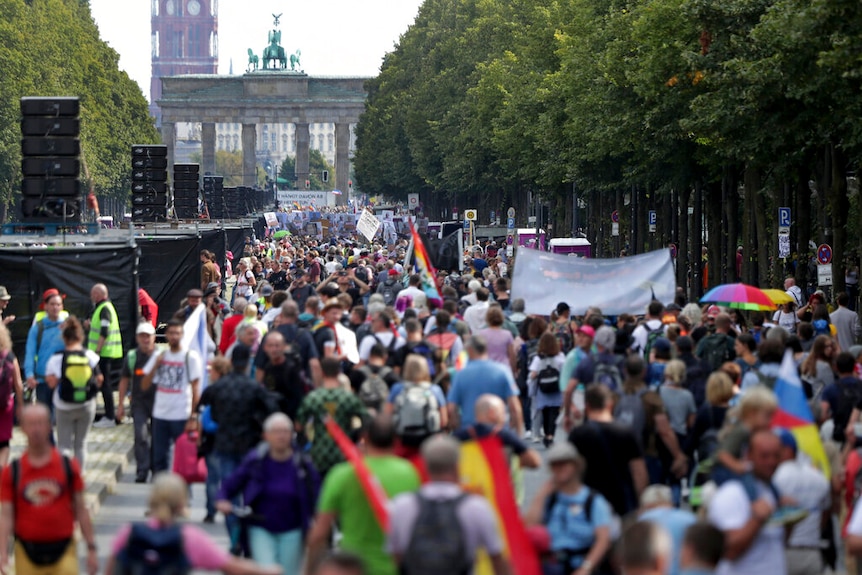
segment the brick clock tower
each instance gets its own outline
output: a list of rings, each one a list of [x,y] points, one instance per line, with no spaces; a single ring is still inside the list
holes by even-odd
[[[156,120],[157,127],[161,122],[161,113],[156,103],[161,97],[161,77],[188,74],[216,74],[218,65],[218,0],[151,0],[152,66],[150,101],[150,113]]]

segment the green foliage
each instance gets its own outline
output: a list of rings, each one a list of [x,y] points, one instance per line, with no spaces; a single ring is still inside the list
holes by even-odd
[[[297,174],[295,168],[295,157],[287,156],[280,166],[278,178],[288,180],[287,189],[306,189],[304,181],[309,180],[309,189],[320,191],[329,191],[334,189],[335,181],[335,170],[320,151],[315,149],[309,149],[309,174]],[[328,181],[324,183],[322,177],[324,171],[328,171]],[[279,184],[280,188],[284,189],[285,184]]]
[[[98,30],[90,13],[89,3],[79,0],[0,0],[0,68],[3,72],[3,80],[0,84],[0,200],[7,205],[20,184],[19,99],[23,96],[78,96],[81,101],[81,125],[82,159],[86,163],[92,187],[97,195],[123,197],[130,193],[130,146],[136,143],[156,143],[160,140],[147,111],[147,102],[139,87],[118,66],[119,55],[99,38]]]

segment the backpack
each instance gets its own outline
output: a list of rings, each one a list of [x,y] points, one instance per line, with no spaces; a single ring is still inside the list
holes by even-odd
[[[183,575],[191,572],[191,566],[184,549],[181,524],[175,524],[167,526],[152,527],[146,523],[133,523],[129,535],[127,543],[123,549],[118,555],[114,575]]]
[[[99,373],[98,368],[91,367],[89,358],[84,350],[62,351],[61,374],[58,393],[61,400],[71,403],[82,404],[96,396],[97,390],[97,377]]]
[[[386,347],[387,354],[387,358],[386,365],[390,367],[394,367],[397,360],[395,347],[399,338],[394,333],[389,345],[383,347]],[[378,335],[371,333],[372,337],[374,338],[377,343],[383,346],[383,342],[376,336]]]
[[[441,364],[451,367],[454,363],[454,359],[450,353],[453,346],[458,337],[457,333],[451,332],[450,331],[442,332],[438,331],[426,337],[429,341],[433,336],[438,342],[433,344],[436,350],[437,361]]]
[[[405,445],[418,445],[427,437],[441,430],[440,407],[439,403],[432,391],[431,384],[427,383],[416,384],[405,382],[401,391],[395,399],[393,415],[396,433]]]
[[[463,527],[457,513],[460,505],[468,495],[463,493],[454,499],[442,500],[431,500],[417,493],[418,513],[413,529],[401,566],[403,575],[469,575],[473,569],[473,561],[469,555]]]
[[[727,335],[715,333],[705,337],[702,344],[700,356],[706,363],[712,372],[718,370],[724,362],[731,359],[727,343]]]
[[[654,343],[658,338],[663,336],[663,326],[653,329],[649,327],[648,323],[644,323],[643,326],[647,333],[647,337],[645,346],[643,352],[644,358],[648,360],[652,347]]]
[[[387,279],[381,286],[379,293],[383,296],[383,299],[386,306],[394,306],[398,294],[400,290],[400,286],[398,282],[393,280]]]
[[[600,383],[606,386],[613,392],[619,392],[622,388],[623,381],[619,366],[605,362],[597,362],[594,370],[593,383]]]
[[[829,326],[829,322],[823,319],[819,319],[812,322],[815,332],[814,336],[824,335],[831,336],[831,332]]]
[[[632,394],[630,393],[625,393],[620,396],[618,403],[614,412],[614,418],[616,422],[629,427],[633,429],[637,437],[641,437],[646,424],[646,415],[643,403],[643,395],[649,390],[645,387]]]
[[[752,370],[755,374],[758,380],[758,383],[767,387],[771,390],[774,391],[778,378],[776,375],[767,375],[763,373],[759,370]]]
[[[573,338],[571,329],[568,321],[563,324],[556,324],[554,331],[555,336],[559,342],[562,353],[567,354],[573,347]]]
[[[536,378],[538,389],[541,393],[548,394],[555,394],[560,392],[560,386],[559,382],[560,376],[560,370],[555,366],[553,357],[540,357],[541,365]]]
[[[389,388],[384,378],[393,372],[389,366],[383,366],[376,374],[369,366],[365,365],[357,369],[365,376],[358,392],[358,397],[366,407],[379,411],[388,397],[389,393]]]
[[[438,351],[434,345],[423,339],[409,351],[409,354],[414,354],[422,356],[426,359],[431,379],[433,381],[436,376],[436,368],[438,355]]]
[[[518,366],[518,385],[522,393],[526,393],[527,387],[527,381],[530,363],[532,362],[532,358],[537,355],[538,343],[538,339],[526,341],[521,347],[519,351]]]

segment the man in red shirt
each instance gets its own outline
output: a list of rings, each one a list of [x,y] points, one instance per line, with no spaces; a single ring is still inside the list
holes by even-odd
[[[230,346],[235,342],[236,328],[243,319],[245,310],[248,304],[247,298],[237,296],[234,300],[233,305],[234,314],[223,320],[219,347],[220,353],[225,354]]]
[[[21,458],[3,469],[0,487],[0,572],[7,573],[9,564],[8,545],[10,534],[15,536],[15,567],[17,573],[48,573],[60,575],[74,575],[78,573],[78,561],[74,535],[76,520],[87,545],[87,567],[89,575],[96,575],[99,565],[92,524],[84,499],[84,486],[77,461],[63,456],[50,442],[51,425],[49,411],[43,404],[27,406],[22,412],[21,427],[28,439],[28,446]]]

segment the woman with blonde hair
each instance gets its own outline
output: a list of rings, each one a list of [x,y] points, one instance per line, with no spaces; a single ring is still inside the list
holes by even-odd
[[[724,424],[730,401],[735,395],[734,383],[730,375],[723,371],[715,371],[708,377],[706,388],[706,401],[697,412],[686,446],[686,452],[690,455],[697,452],[699,461],[702,462],[712,456],[718,445],[718,434]]]
[[[412,457],[418,454],[418,449],[424,439],[436,432],[447,428],[449,423],[445,396],[439,385],[431,383],[428,359],[418,354],[409,354],[406,358],[402,372],[403,383],[398,383],[392,386],[387,402],[383,407],[383,413],[392,416],[399,442],[395,452],[402,457]],[[415,403],[416,394],[424,394],[431,409],[424,422],[407,421],[409,414],[404,406]],[[423,425],[427,429],[420,429]]]
[[[149,500],[149,519],[144,522],[131,524],[121,527],[112,545],[112,552],[107,562],[105,572],[135,572],[135,568],[145,566],[167,569],[176,565],[152,565],[152,545],[146,545],[156,537],[163,541],[169,541],[173,538],[182,547],[185,564],[178,567],[222,572],[231,575],[281,575],[282,569],[278,566],[260,566],[249,560],[232,556],[213,541],[207,533],[196,526],[180,522],[186,511],[188,488],[182,478],[172,473],[161,473],[155,478]]]
[[[12,350],[12,343],[10,333],[5,324],[0,321],[0,468],[5,467],[9,458],[9,446],[12,436],[15,402],[16,396],[19,410],[23,405],[23,390],[21,373],[18,361]]]

